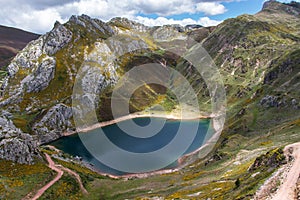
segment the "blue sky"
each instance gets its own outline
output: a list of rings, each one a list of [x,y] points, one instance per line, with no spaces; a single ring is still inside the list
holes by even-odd
[[[67,21],[71,15],[77,15],[86,14],[92,17],[107,21],[114,17],[125,17],[145,24],[151,26],[169,24],[179,24],[183,25],[190,24],[200,24],[204,26],[211,26],[219,24],[225,19],[235,17],[242,14],[253,14],[260,11],[265,0],[62,0],[0,0],[0,5],[1,9],[0,16],[0,24],[8,26],[20,28],[29,31],[37,33],[44,33],[51,30],[56,20],[62,23]],[[280,0],[280,2],[290,2],[286,0]],[[295,1],[300,2],[300,0]]]

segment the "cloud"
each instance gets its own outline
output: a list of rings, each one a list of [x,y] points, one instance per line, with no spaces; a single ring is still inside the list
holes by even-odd
[[[159,17],[154,19],[152,18],[138,16],[132,19],[134,20],[144,24],[148,26],[160,26],[168,24],[179,24],[183,26],[191,24],[199,24],[203,26],[214,26],[220,24],[222,21],[211,20],[209,17],[204,17],[197,19],[199,20],[194,20],[190,18],[186,18],[181,20],[168,19],[164,17]]]
[[[209,26],[215,26],[221,23],[223,21],[213,20],[208,17],[203,17],[198,20],[198,24],[200,24],[200,25],[208,27]]]
[[[161,16],[165,16],[178,14],[187,13],[195,13],[195,3],[191,0],[170,0],[166,1],[156,0],[133,0],[131,5],[143,13],[148,14],[157,14]]]
[[[34,32],[41,33],[51,30],[55,21],[57,20],[59,21],[63,21],[60,14],[56,9],[50,8],[44,9],[42,10],[34,9],[29,5],[24,4],[26,5],[17,5],[10,7],[6,6],[2,7],[2,10],[0,14],[0,24],[15,27],[22,28],[22,29]]]
[[[222,4],[214,2],[202,2],[197,4],[196,5],[196,10],[200,12],[202,12],[208,15],[216,15],[225,13],[227,10]]]
[[[40,33],[44,33],[51,30],[55,21],[59,21],[63,23],[67,21],[71,15],[77,15],[86,14],[92,17],[98,18],[106,21],[117,16],[126,17],[132,19],[136,19],[142,23],[143,19],[146,23],[160,25],[175,22],[173,23],[185,24],[189,22],[206,24],[210,25],[220,23],[205,17],[196,21],[189,18],[178,20],[169,19],[174,15],[189,14],[201,14],[206,16],[222,14],[222,13],[226,12],[226,8],[220,2],[231,1],[229,0],[168,0],[164,1],[160,0],[78,0],[24,0],[12,0],[8,1],[4,0],[0,0],[1,11],[0,14],[0,24],[21,28],[30,31]],[[159,17],[156,19],[144,19],[138,16],[144,15],[154,14]]]

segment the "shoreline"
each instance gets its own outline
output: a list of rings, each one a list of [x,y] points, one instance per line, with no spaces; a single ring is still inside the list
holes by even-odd
[[[124,121],[132,119],[148,117],[157,118],[163,118],[169,120],[187,120],[185,121],[192,120],[209,119],[213,118],[211,116],[207,116],[203,115],[193,116],[189,118],[182,118],[182,116],[180,116],[173,114],[169,114],[157,113],[147,114],[138,112],[136,113],[130,114],[111,120],[97,123],[88,127],[82,128],[77,128],[77,130],[75,131],[69,131],[62,133],[62,136],[70,136],[77,133],[85,133],[89,131],[96,130],[94,129],[100,128],[118,123]]]

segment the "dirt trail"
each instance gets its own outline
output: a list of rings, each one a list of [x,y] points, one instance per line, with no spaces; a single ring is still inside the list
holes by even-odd
[[[40,189],[38,191],[34,197],[33,196],[32,200],[35,200],[42,196],[43,193],[55,183],[61,178],[64,172],[60,169],[57,167],[56,166],[52,159],[51,158],[48,154],[45,154],[47,161],[49,164],[49,168],[50,168],[58,173],[56,177],[43,187]]]
[[[295,192],[296,184],[300,174],[300,143],[294,143],[296,144],[289,145],[285,147],[284,151],[286,155],[288,155],[289,149],[292,148],[293,150],[292,156],[294,157],[293,165],[287,175],[287,176],[283,182],[279,189],[272,198],[271,200],[291,200],[295,199]]]
[[[32,198],[29,198],[30,195],[31,197],[31,193],[27,195],[24,199],[29,199],[36,200],[42,196],[44,192],[48,189],[59,180],[62,176],[64,172],[64,171],[74,176],[79,184],[81,191],[85,194],[87,194],[88,193],[86,189],[84,187],[81,180],[80,176],[75,172],[69,169],[64,167],[61,165],[56,165],[49,155],[45,153],[46,159],[49,164],[48,163],[49,168],[50,168],[58,173],[56,177],[40,189],[37,192]]]
[[[87,194],[88,193],[86,189],[84,187],[82,183],[81,179],[79,175],[73,171],[60,165],[57,166],[62,169],[68,173],[74,176],[75,176],[75,177],[77,180],[79,184],[81,191],[85,194]]]

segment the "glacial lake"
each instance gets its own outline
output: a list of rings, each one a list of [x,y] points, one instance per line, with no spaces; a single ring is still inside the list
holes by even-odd
[[[50,144],[70,155],[74,156],[78,156],[82,158],[82,160],[90,164],[100,172],[115,175],[124,175],[128,173],[111,168],[97,160],[89,151],[82,142],[81,138],[83,134],[86,139],[98,133],[101,129],[109,140],[115,145],[126,151],[137,153],[145,153],[158,150],[162,148],[173,140],[181,126],[183,126],[185,131],[188,133],[189,127],[193,127],[197,126],[197,129],[192,141],[181,156],[193,152],[198,149],[213,135],[213,131],[210,127],[211,120],[207,119],[202,119],[200,120],[188,120],[184,121],[176,120],[167,120],[166,121],[162,129],[156,134],[150,137],[140,138],[142,137],[135,137],[122,131],[117,124],[115,124],[92,130],[86,133],[80,133],[58,139]],[[141,127],[146,126],[153,120],[158,122],[166,119],[154,118],[142,117],[144,118],[137,118],[132,120]],[[102,141],[98,141],[99,152],[100,151],[110,152],[110,149],[103,149],[104,144],[102,144]],[[177,160],[163,169],[170,169],[178,166]],[[160,156],[173,157],[169,151],[168,155],[162,155]],[[120,159],[120,165],[126,161]],[[126,121],[119,122],[125,124],[130,123]],[[144,164],[147,165],[151,165],[151,161]],[[176,144],[180,146],[180,143]]]

